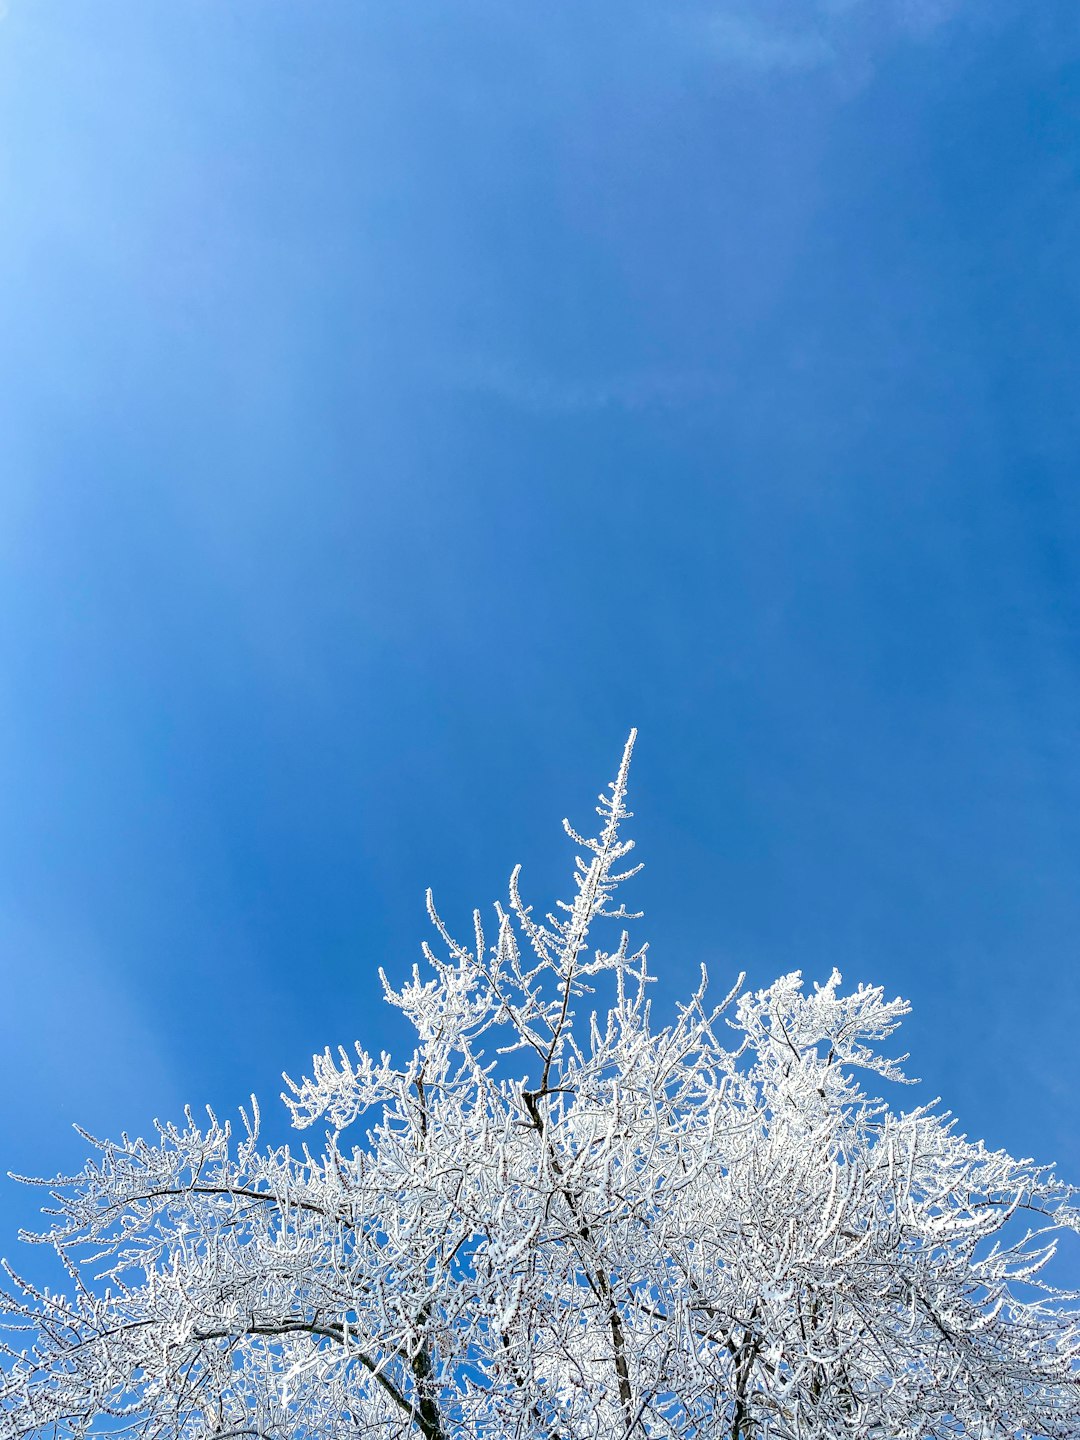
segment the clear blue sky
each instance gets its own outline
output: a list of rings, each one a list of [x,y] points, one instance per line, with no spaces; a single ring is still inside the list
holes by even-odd
[[[398,1043],[377,996],[376,965],[399,973],[417,958],[429,882],[452,921],[499,896],[515,860],[538,899],[549,900],[568,868],[559,818],[585,820],[632,724],[641,731],[633,794],[645,873],[637,884],[666,1005],[706,961],[720,989],[743,967],[759,985],[788,969],[874,981],[912,998],[911,1065],[972,1132],[1080,1175],[1077,959],[1080,930],[1080,17],[1075,0],[845,0],[482,4],[469,0],[8,0],[0,29],[0,947],[0,1157],[6,1170],[72,1167],[84,1151],[69,1122],[111,1133],[207,1100],[227,1112],[254,1089],[273,1114],[280,1079],[328,1042]],[[8,1236],[32,1198],[5,1184],[0,1216]]]

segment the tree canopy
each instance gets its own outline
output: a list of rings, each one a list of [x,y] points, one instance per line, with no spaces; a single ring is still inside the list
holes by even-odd
[[[1080,1228],[1074,1192],[1048,1169],[970,1140],[934,1105],[895,1110],[874,1091],[905,1076],[881,1050],[909,1009],[873,985],[844,990],[839,973],[808,989],[797,971],[748,994],[740,981],[718,1005],[707,1001],[706,975],[665,1026],[652,1017],[646,947],[631,945],[619,891],[635,872],[623,834],[632,734],[616,778],[600,798],[595,839],[565,827],[578,852],[570,896],[542,917],[522,898],[517,869],[488,934],[477,911],[468,940],[453,936],[428,897],[438,943],[397,990],[382,976],[385,998],[416,1030],[409,1057],[326,1051],[284,1095],[296,1127],[324,1126],[320,1147],[264,1147],[254,1100],[237,1132],[214,1117],[160,1125],[153,1140],[92,1141],[94,1156],[80,1175],[52,1180],[51,1225],[36,1239],[55,1248],[71,1280],[65,1296],[10,1275],[0,1435],[79,1437],[100,1433],[196,1440],[392,1437],[426,1440],[690,1440],[836,1440],[1080,1436],[1080,1320],[1074,1295],[1053,1287],[1047,1267],[1061,1232]]]

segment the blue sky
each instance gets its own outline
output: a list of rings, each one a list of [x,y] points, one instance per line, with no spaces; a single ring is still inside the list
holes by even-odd
[[[1074,0],[959,0],[538,4],[253,0],[9,0],[0,27],[0,935],[4,980],[0,1131],[4,1167],[41,1172],[78,1164],[84,1148],[69,1122],[110,1134],[207,1100],[226,1112],[254,1090],[272,1113],[282,1068],[296,1075],[326,1042],[397,1043],[374,973],[410,967],[423,937],[426,884],[452,922],[498,897],[516,860],[538,900],[550,900],[569,870],[559,819],[585,820],[632,724],[641,732],[632,790],[645,874],[636,882],[666,1006],[707,962],[719,991],[743,968],[756,985],[792,968],[880,983],[911,998],[910,1065],[974,1133],[1079,1175],[1076,947],[1080,944],[1080,366],[1080,29]],[[7,1185],[0,1208],[7,1234],[33,1214],[33,1198]]]

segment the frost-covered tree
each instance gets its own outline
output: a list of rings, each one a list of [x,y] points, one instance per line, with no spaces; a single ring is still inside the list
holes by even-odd
[[[2,1436],[120,1434],[200,1440],[381,1437],[424,1440],[627,1440],[636,1436],[796,1440],[1080,1436],[1077,1297],[1052,1288],[1044,1271],[1060,1231],[1079,1228],[1073,1193],[1046,1169],[969,1141],[934,1107],[895,1112],[871,1088],[904,1077],[878,1050],[908,1010],[876,987],[842,991],[839,974],[807,992],[798,973],[710,1007],[702,984],[665,1027],[651,1020],[645,948],[631,948],[616,893],[626,879],[628,746],[593,840],[565,827],[579,851],[571,897],[542,919],[522,899],[516,870],[491,932],[455,939],[429,902],[440,945],[398,990],[383,977],[384,996],[416,1030],[415,1050],[401,1065],[363,1052],[316,1055],[311,1078],[286,1085],[295,1125],[329,1127],[320,1151],[261,1148],[254,1107],[235,1138],[219,1120],[160,1126],[154,1141],[93,1142],[97,1156],[79,1176],[48,1182],[56,1199],[47,1233],[71,1280],[65,1297],[13,1277],[2,1400]],[[613,948],[597,948],[593,928],[614,921]]]

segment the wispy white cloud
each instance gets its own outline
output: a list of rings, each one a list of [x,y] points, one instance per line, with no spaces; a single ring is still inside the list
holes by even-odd
[[[882,61],[899,47],[932,43],[956,19],[968,27],[993,22],[1018,0],[693,0],[665,11],[658,21],[656,8],[630,3],[628,27],[637,29],[636,48],[648,51],[650,84],[681,84],[688,67],[739,77],[742,86],[768,89],[788,79],[818,82],[826,99],[840,104],[872,83]],[[690,406],[735,393],[738,377],[722,367],[648,366],[604,371],[602,361],[589,373],[531,362],[504,339],[505,351],[496,343],[492,353],[452,354],[432,364],[434,384],[454,390],[487,395],[519,410],[536,414],[565,415],[608,409],[625,411]],[[768,254],[740,251],[742,265],[762,294],[751,301],[741,292],[727,324],[745,334],[783,298],[787,247],[773,240]],[[795,231],[808,222],[814,201],[812,184],[777,209],[779,227]],[[636,84],[640,71],[626,67]]]
[[[875,59],[882,49],[900,39],[928,39],[963,10],[971,11],[975,0],[808,0],[760,0],[752,6],[740,0],[724,0],[702,6],[697,12],[698,45],[719,63],[754,75],[813,70],[841,62],[863,66]]]
[[[820,31],[793,28],[787,29],[750,16],[726,13],[710,16],[706,26],[706,43],[722,60],[756,72],[813,69],[835,58],[832,46]]]
[[[571,414],[607,408],[627,410],[684,404],[731,391],[731,379],[717,369],[660,369],[629,371],[594,378],[564,379],[525,369],[510,361],[477,361],[453,364],[442,378],[455,389],[490,395],[518,409],[544,414]]]

